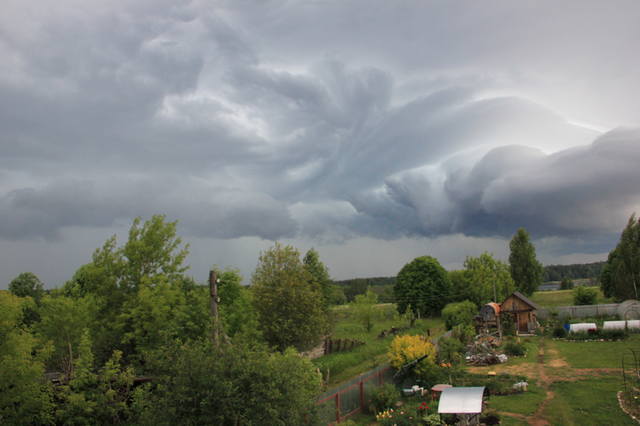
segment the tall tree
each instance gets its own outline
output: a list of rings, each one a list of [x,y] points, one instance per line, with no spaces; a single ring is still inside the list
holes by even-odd
[[[517,289],[526,295],[530,295],[535,291],[542,282],[543,270],[541,263],[537,261],[536,256],[535,248],[531,242],[528,232],[523,228],[519,228],[513,237],[510,243],[510,251],[509,262],[511,275]]]
[[[329,274],[328,269],[320,259],[319,254],[315,249],[311,248],[305,255],[303,259],[303,263],[311,279],[311,284],[322,294],[325,305],[328,305],[332,295],[332,291],[331,286],[332,282]]]
[[[308,349],[319,342],[321,336],[326,331],[327,321],[321,293],[310,284],[311,280],[308,272],[300,260],[300,253],[293,246],[286,246],[276,243],[274,247],[267,250],[261,254],[257,267],[252,277],[252,286],[254,306],[258,315],[259,326],[267,342],[281,350],[291,346],[295,347],[300,350]]]
[[[468,299],[473,301],[479,306],[490,301],[500,303],[510,294],[514,291],[515,287],[514,282],[510,274],[509,266],[502,262],[493,258],[491,254],[486,252],[477,257],[467,257],[464,264],[465,268],[464,278],[468,284],[469,294]]]
[[[365,328],[367,332],[371,331],[377,313],[375,306],[378,300],[377,294],[370,289],[368,289],[366,293],[362,295],[357,295],[354,302],[352,302],[356,320]]]
[[[434,257],[424,256],[415,259],[404,266],[398,274],[394,290],[399,313],[404,314],[408,310],[418,317],[432,315],[438,315],[449,300],[451,288],[449,277],[446,271]]]
[[[638,299],[640,288],[640,220],[633,214],[629,219],[627,224],[621,235],[620,240],[616,248],[609,253],[608,259],[601,275],[601,285],[605,296],[609,297],[613,296],[618,300],[630,299],[631,298]]]
[[[19,297],[32,297],[38,304],[44,293],[44,286],[40,279],[32,272],[22,272],[10,282],[9,289],[13,294]]]

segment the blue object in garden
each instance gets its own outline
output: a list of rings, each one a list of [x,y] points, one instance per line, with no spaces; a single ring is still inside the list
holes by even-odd
[[[570,330],[570,325],[569,323],[565,323],[563,326],[566,331],[569,332]]]

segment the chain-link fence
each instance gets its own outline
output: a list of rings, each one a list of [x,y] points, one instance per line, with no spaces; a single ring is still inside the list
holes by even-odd
[[[389,365],[383,365],[361,375],[338,387],[326,392],[318,398],[316,405],[318,417],[319,421],[323,424],[335,424],[340,422],[355,414],[366,411],[371,399],[374,388],[384,383],[389,383],[393,381],[393,371]]]

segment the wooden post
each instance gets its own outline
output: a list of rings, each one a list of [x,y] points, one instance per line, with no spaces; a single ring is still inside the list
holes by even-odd
[[[365,412],[365,407],[364,388],[364,382],[362,379],[359,384],[359,396],[361,412]]]
[[[218,309],[218,303],[217,280],[217,275],[215,271],[211,270],[209,274],[210,298],[210,306],[212,318],[212,334],[211,336],[212,342],[216,347],[219,346],[219,332]]]
[[[341,409],[340,405],[340,392],[339,392],[337,393],[336,394],[336,422],[339,423],[340,423],[341,417],[341,412],[340,414]]]

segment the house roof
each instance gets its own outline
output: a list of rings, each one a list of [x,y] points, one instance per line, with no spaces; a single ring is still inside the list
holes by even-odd
[[[438,413],[465,414],[474,414],[482,412],[483,395],[486,387],[452,387],[443,389],[439,400],[438,409]]]
[[[514,296],[515,296],[533,308],[537,310],[541,308],[535,303],[519,292],[517,291],[515,292],[514,292],[509,296],[505,299],[506,301],[509,297]]]

